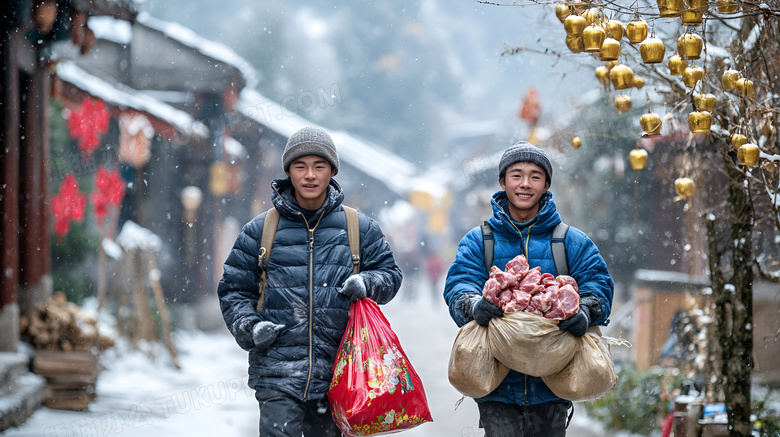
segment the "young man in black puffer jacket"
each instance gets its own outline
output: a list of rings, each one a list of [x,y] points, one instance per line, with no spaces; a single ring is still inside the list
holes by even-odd
[[[332,419],[326,394],[332,378],[332,367],[347,323],[350,303],[366,296],[381,304],[389,302],[397,294],[403,277],[378,223],[359,212],[360,250],[360,273],[352,274],[353,264],[349,245],[345,212],[341,204],[344,196],[339,184],[331,178],[338,173],[339,160],[332,138],[324,130],[306,127],[289,137],[282,158],[283,167],[288,177],[272,182],[272,200],[280,218],[266,269],[267,280],[262,308],[257,312],[259,272],[258,260],[262,230],[267,212],[259,215],[244,226],[224,265],[224,273],[218,287],[220,305],[226,325],[240,346],[249,352],[249,386],[255,390],[260,409],[260,436],[339,436],[340,432]]]

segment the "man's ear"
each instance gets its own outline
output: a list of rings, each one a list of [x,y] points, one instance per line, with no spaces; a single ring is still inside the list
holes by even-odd
[[[544,189],[545,191],[549,190],[550,186],[551,186],[549,181],[548,183],[546,180],[545,185],[545,189]]]
[[[505,179],[506,178],[503,177],[499,178],[499,183],[502,189],[503,190],[505,191],[506,190],[505,183]]]
[[[334,168],[331,164],[331,177],[335,176],[336,172],[335,166]]]

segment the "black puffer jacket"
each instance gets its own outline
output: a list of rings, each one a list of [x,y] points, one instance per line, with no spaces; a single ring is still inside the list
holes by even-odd
[[[289,179],[280,179],[273,182],[272,202],[281,215],[268,263],[268,276],[263,307],[259,314],[256,310],[259,276],[258,257],[265,212],[245,225],[238,237],[224,265],[224,273],[218,287],[220,306],[227,326],[241,347],[249,351],[249,386],[255,388],[270,388],[284,391],[301,400],[319,399],[325,396],[332,377],[332,368],[347,322],[351,301],[337,291],[353,271],[348,239],[345,213],[341,205],[344,195],[339,185],[331,179],[327,199],[308,224],[294,196],[294,190]],[[402,275],[383,233],[378,224],[363,213],[359,213],[361,275],[366,285],[368,297],[381,304],[389,302],[396,294],[401,284]],[[264,350],[255,350],[251,334],[254,324],[263,320],[286,326],[271,346]],[[313,229],[313,249],[310,254],[309,229]]]

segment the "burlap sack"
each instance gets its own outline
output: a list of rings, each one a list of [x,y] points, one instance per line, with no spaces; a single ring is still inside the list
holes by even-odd
[[[489,327],[488,336],[491,350],[496,359],[511,369],[528,375],[541,377],[560,372],[571,360],[576,350],[576,339],[571,333],[559,329],[556,321],[526,312],[505,313],[504,317],[491,319]]]
[[[509,369],[494,358],[490,350],[488,339],[488,328],[471,321],[461,328],[453,344],[449,360],[448,373],[449,380],[453,387],[465,396],[476,398],[484,397],[496,389],[509,373]]]
[[[606,396],[616,385],[617,379],[611,354],[608,345],[601,336],[600,328],[594,326],[589,328],[588,332],[583,336],[577,339],[576,353],[570,363],[560,372],[542,378],[545,383],[556,396],[571,401],[592,401]]]

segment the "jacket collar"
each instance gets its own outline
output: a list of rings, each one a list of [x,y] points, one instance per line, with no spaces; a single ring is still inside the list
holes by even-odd
[[[295,198],[293,185],[289,177],[277,179],[272,182],[272,194],[271,199],[274,206],[282,216],[289,218],[300,217],[303,210]],[[335,180],[331,178],[329,183],[327,195],[323,204],[317,211],[314,217],[318,217],[322,214],[327,214],[331,212],[341,205],[344,197],[343,190]]]
[[[508,207],[509,201],[505,191],[498,191],[493,195],[491,200],[493,212],[493,216],[488,220],[492,228],[497,231],[517,235],[516,228],[522,231],[525,228],[532,227],[534,234],[551,232],[554,227],[561,222],[553,197],[552,192],[548,190],[541,198],[539,211],[533,219],[525,222],[517,222],[512,219]]]

